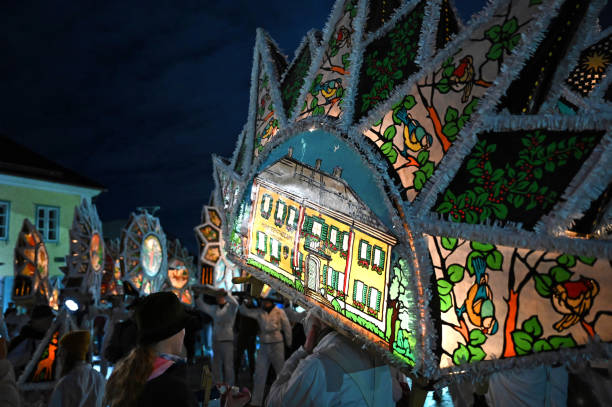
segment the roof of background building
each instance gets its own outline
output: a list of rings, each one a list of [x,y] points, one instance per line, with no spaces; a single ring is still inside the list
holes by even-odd
[[[103,191],[107,189],[99,183],[81,175],[72,170],[68,169],[41,155],[15,142],[4,135],[0,134],[0,174],[3,174],[40,180],[82,187]]]

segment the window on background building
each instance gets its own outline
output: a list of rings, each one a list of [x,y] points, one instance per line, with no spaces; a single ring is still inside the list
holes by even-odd
[[[322,226],[321,223],[315,221],[314,223],[313,221],[312,234],[320,237],[321,237]]]
[[[367,267],[370,263],[372,252],[372,246],[366,241],[362,239],[361,238],[359,245],[359,250],[358,263],[362,266]]]
[[[374,255],[373,264],[372,262],[373,268],[379,269],[380,271],[384,271],[385,259],[385,253],[382,248],[378,246],[374,246]]]
[[[10,203],[6,201],[0,201],[0,240],[8,240],[9,215],[10,213]]]
[[[287,208],[287,207],[284,202],[283,202],[279,199],[277,202],[275,212],[275,223],[278,225],[282,225],[284,222],[286,214]]]
[[[36,211],[36,225],[37,229],[41,234],[44,240],[48,242],[59,242],[59,207],[43,206],[37,206]]]

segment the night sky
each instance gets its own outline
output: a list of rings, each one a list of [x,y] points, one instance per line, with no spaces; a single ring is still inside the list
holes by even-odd
[[[159,217],[166,232],[179,238],[194,252],[196,244],[192,229],[198,224],[202,205],[207,203],[213,187],[211,153],[231,157],[238,134],[247,120],[251,67],[256,27],[266,29],[291,59],[304,34],[311,28],[323,29],[333,4],[333,0],[313,0],[306,2],[280,0],[260,1],[109,1],[101,2],[80,1],[62,2],[4,1],[0,6],[0,53],[0,132],[59,163],[101,183],[109,189],[95,201],[103,222],[126,218],[138,206],[161,206]],[[485,0],[459,0],[463,20],[484,5]]]

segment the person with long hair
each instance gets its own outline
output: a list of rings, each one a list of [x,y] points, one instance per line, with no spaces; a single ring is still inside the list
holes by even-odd
[[[177,298],[172,292],[158,292],[145,297],[136,305],[134,314],[139,333],[138,345],[124,358],[118,362],[107,384],[103,405],[111,407],[146,406],[146,407],[161,406],[191,407],[197,405],[196,395],[188,385],[184,343],[185,327],[191,318]]]
[[[67,333],[60,339],[58,357],[60,361],[61,377],[55,387],[49,402],[49,407],[100,407],[104,392],[105,378],[91,366],[86,360],[91,339],[89,331],[83,330],[75,330]]]

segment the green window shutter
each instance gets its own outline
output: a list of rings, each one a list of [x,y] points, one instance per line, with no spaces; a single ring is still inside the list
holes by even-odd
[[[329,266],[325,265],[323,267],[323,276],[324,284],[327,285],[327,281],[328,267]]]
[[[340,249],[342,249],[342,241],[344,234],[342,231],[341,233],[339,229],[335,229],[337,230],[336,235],[336,240],[335,245]]]
[[[283,210],[283,216],[282,214],[283,224],[287,218],[288,208],[289,207],[285,204],[284,203]]]
[[[305,219],[303,225],[303,231],[307,232],[308,233],[312,233],[313,220],[312,217],[308,216],[305,216]]]
[[[299,266],[298,266],[300,271],[304,270],[303,269],[303,255],[300,251],[299,253]]]
[[[364,283],[363,288],[363,299],[365,304],[367,305],[368,303],[368,295],[367,297],[368,292],[368,288]]]
[[[380,262],[379,267],[384,270],[385,260],[385,251],[381,249]]]
[[[338,272],[337,270],[333,270],[332,273],[332,287],[336,290],[338,290],[338,276],[339,278]]]
[[[353,302],[356,302],[356,298],[357,288],[358,287],[357,284],[358,280],[356,280],[354,281],[353,294]]]
[[[379,291],[377,292],[376,309],[378,311],[380,311],[381,296],[381,292]]]
[[[327,239],[327,234],[329,226],[325,223],[326,222],[320,221],[322,222],[321,233],[321,240],[326,241]]]
[[[259,240],[260,234],[261,233],[257,232],[255,238],[256,236],[256,250],[259,250]]]
[[[268,238],[265,234],[264,236],[264,246],[266,250],[263,252],[267,253],[268,243]]]
[[[368,242],[367,244],[367,256],[366,260],[369,262],[370,262],[372,253],[372,247]]]

